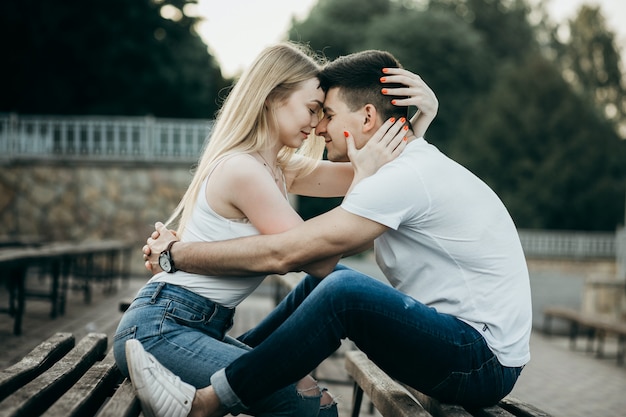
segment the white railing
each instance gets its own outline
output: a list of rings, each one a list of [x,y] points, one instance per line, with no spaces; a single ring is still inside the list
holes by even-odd
[[[157,119],[152,117],[34,116],[0,113],[0,164],[16,161],[50,160],[91,162],[100,161],[136,162],[140,161],[179,162],[190,164],[196,162],[211,131],[212,120]],[[535,230],[520,230],[520,237],[527,257],[602,258],[618,258],[626,271],[626,232],[621,232],[618,245],[615,233],[578,232]]]
[[[572,258],[615,258],[617,254],[616,237],[616,233],[612,232],[588,232],[566,231],[528,230],[520,230],[519,234],[524,251],[527,257]]]
[[[616,236],[616,257],[618,278],[626,280],[626,227],[622,227],[617,231]]]
[[[13,114],[0,114],[0,162],[38,159],[47,160],[114,161],[173,161],[192,162],[197,161],[211,130],[212,120],[202,120],[158,119],[152,117],[72,116],[29,116]]]

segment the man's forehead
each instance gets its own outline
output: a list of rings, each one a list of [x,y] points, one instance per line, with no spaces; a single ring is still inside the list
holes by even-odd
[[[340,93],[339,88],[335,87],[328,90],[328,91],[325,97],[323,108],[324,112],[336,112],[338,108],[346,105],[342,98]]]

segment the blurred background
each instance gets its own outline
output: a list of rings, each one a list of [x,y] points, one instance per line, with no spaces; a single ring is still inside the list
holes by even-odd
[[[622,0],[227,0],[24,0],[0,2],[0,225],[0,246],[68,242],[122,240],[130,249],[129,266],[133,280],[120,296],[130,297],[148,276],[139,251],[157,221],[168,219],[187,187],[216,113],[240,73],[264,47],[283,39],[305,43],[328,60],[367,48],[391,51],[408,69],[420,75],[436,92],[441,107],[425,138],[487,182],[502,198],[518,227],[530,270],[535,328],[541,329],[544,307],[562,306],[620,323],[626,322],[626,28],[626,3]],[[615,367],[616,338],[609,340],[610,362],[567,351],[567,341],[540,338],[533,332],[533,360],[515,394],[557,415],[618,415],[624,410],[624,373]],[[11,363],[55,328],[47,318],[49,306],[39,307],[29,299],[23,337],[8,338],[13,350],[2,347],[4,363]],[[116,303],[104,298],[104,308],[83,309],[70,292],[67,319],[74,319],[70,332],[86,325],[112,334],[119,319]],[[293,198],[293,204],[306,219],[340,204],[338,199]],[[370,253],[346,261],[371,275],[383,279]],[[12,301],[11,280],[0,289],[0,306]],[[11,334],[14,322],[3,319],[0,333]],[[28,282],[42,287],[45,269]],[[272,290],[269,284],[258,289],[268,301]],[[568,330],[564,323],[554,323],[554,331],[563,334]],[[593,360],[588,367],[581,366],[580,358]],[[577,414],[570,407],[575,402],[582,410]],[[89,279],[97,283],[89,263]],[[264,316],[252,308],[254,318]]]
[[[241,1],[133,0],[58,1],[24,0],[0,4],[0,38],[3,42],[1,71],[3,87],[0,96],[0,218],[5,236],[33,236],[48,240],[123,238],[142,244],[155,221],[167,218],[184,192],[210,129],[212,118],[241,70],[265,45],[285,39],[306,43],[327,59],[370,48],[389,50],[409,69],[420,75],[435,90],[440,102],[439,114],[426,135],[428,140],[481,177],[500,195],[521,230],[567,231],[615,234],[624,224],[626,213],[626,87],[623,52],[625,34],[617,35],[614,22],[625,21],[620,0],[568,2],[568,16],[550,1],[506,0],[322,0],[262,2]],[[303,217],[308,218],[339,204],[339,199],[293,199]],[[229,61],[227,70],[217,58],[217,52]]]

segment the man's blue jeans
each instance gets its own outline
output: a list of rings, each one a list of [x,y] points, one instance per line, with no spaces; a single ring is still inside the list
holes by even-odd
[[[353,270],[340,266],[322,281],[308,275],[261,324],[242,336],[240,340],[254,348],[211,377],[212,384],[223,405],[231,412],[239,412],[279,388],[299,379],[314,369],[339,347],[342,339],[349,338],[374,362],[391,376],[443,402],[460,404],[470,408],[493,405],[511,391],[522,369],[502,366],[488,347],[483,337],[472,327],[453,316],[441,314],[386,284]]]

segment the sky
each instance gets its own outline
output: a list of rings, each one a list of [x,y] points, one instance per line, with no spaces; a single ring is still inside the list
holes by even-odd
[[[260,51],[267,46],[285,39],[293,17],[303,20],[318,0],[199,0],[197,13],[206,20],[199,27],[200,34],[221,67],[224,76],[231,77],[238,74],[249,65]],[[607,25],[616,35],[616,40],[623,56],[626,56],[626,0],[548,0],[548,10],[555,22],[562,23],[574,17],[581,4],[599,5],[604,16],[607,20]]]

